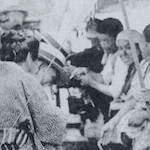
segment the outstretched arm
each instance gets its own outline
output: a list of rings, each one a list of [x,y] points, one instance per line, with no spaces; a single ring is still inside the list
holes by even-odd
[[[99,83],[95,80],[87,73],[85,75],[81,75],[79,79],[81,80],[81,85],[86,85],[90,86],[103,93],[107,95],[112,96],[112,95],[109,89],[109,85],[104,85],[106,84]]]

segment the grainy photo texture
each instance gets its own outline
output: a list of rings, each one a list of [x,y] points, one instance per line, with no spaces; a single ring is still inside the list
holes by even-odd
[[[0,121],[0,150],[150,150],[150,46],[150,0],[0,0]]]

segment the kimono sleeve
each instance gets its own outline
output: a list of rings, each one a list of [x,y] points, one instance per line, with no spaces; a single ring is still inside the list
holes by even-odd
[[[28,107],[31,115],[34,126],[35,133],[37,134],[40,139],[41,142],[43,143],[58,144],[56,145],[62,144],[63,140],[63,137],[65,132],[66,120],[65,116],[61,110],[58,111],[58,108],[55,106],[51,104],[50,99],[49,101],[44,91],[42,86],[38,82],[35,78],[29,75],[28,75],[26,76],[25,76],[22,82],[23,82],[24,89],[28,103]]]

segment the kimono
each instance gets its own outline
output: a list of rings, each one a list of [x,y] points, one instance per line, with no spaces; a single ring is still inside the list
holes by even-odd
[[[66,120],[56,109],[50,102],[47,97],[42,87],[33,76],[29,74],[24,72],[18,65],[12,62],[0,62],[0,100],[1,98],[0,107],[1,112],[0,115],[0,120],[1,118],[0,127],[1,129],[6,128],[12,128],[10,127],[17,128],[22,122],[28,121],[30,128],[30,132],[33,136],[33,138],[29,138],[26,144],[19,149],[23,150],[48,149],[53,145],[58,145],[62,144],[65,131]]]
[[[146,112],[146,106],[145,102],[136,102],[136,104],[133,109],[126,113],[115,128],[114,133],[112,138],[112,142],[117,143],[122,143],[121,136],[122,133],[124,133],[133,141],[132,144],[132,149],[135,150],[144,150],[149,147],[150,147],[150,142],[149,144],[150,138],[150,124],[146,118],[143,118],[143,122],[139,125],[137,127],[129,125],[129,120],[136,116],[135,115],[139,116],[142,115],[143,112]],[[141,66],[142,75],[144,79],[145,87],[146,89],[150,89],[150,64],[148,61],[144,60],[142,60],[140,64]],[[138,74],[136,73],[131,84],[131,88],[128,93],[128,94],[133,96],[134,99],[134,97],[139,90],[140,92],[140,85],[138,77]]]

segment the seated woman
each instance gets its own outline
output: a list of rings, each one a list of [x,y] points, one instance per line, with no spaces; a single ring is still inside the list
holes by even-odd
[[[142,100],[142,97],[137,96],[140,91],[141,90],[137,72],[136,73],[133,78],[131,85],[131,87],[126,97],[128,97],[127,101],[124,104],[120,110],[108,123],[104,125],[102,129],[102,133],[100,141],[103,145],[107,145],[108,143],[112,143],[123,144],[125,141],[124,137],[126,137],[130,138],[133,142],[130,141],[129,149],[132,147],[133,150],[144,150],[148,148],[149,148],[150,144],[149,143],[149,138],[150,128],[147,121],[148,121],[148,115],[146,109],[146,103],[144,102],[140,102],[140,97]],[[149,51],[145,47],[145,42],[143,37],[141,36],[138,37],[141,42],[142,43],[140,47],[144,61],[143,59],[140,63],[143,78],[144,78],[145,87],[146,89],[150,89],[150,85],[149,58]],[[130,33],[129,40],[130,38],[134,39],[134,37]],[[120,42],[124,42],[121,39]],[[128,31],[123,31],[126,32],[130,32]]]
[[[82,86],[83,85],[87,85],[90,87],[88,91],[95,105],[95,107],[100,108],[101,111],[104,116],[104,119],[106,123],[108,120],[109,103],[112,101],[112,95],[107,92],[102,91],[104,90],[99,90],[98,88],[91,85],[87,83],[83,83],[84,78],[88,77],[87,76],[91,77],[92,80],[95,81],[96,85],[99,83],[103,85],[106,85],[106,89],[108,89],[108,85],[111,83],[112,77],[114,73],[114,63],[113,63],[116,59],[116,57],[117,53],[115,53],[117,50],[115,41],[118,33],[123,30],[123,27],[120,21],[116,19],[112,18],[108,18],[103,20],[100,24],[97,29],[99,41],[104,53],[104,55],[99,55],[100,51],[96,52],[94,48],[90,49],[91,53],[87,53],[87,57],[82,57],[80,65],[84,63],[88,65],[84,66],[76,66],[80,68],[78,68],[74,71],[73,72],[71,77],[74,77],[81,81]],[[81,76],[81,79],[79,74],[83,74],[81,73],[88,75],[86,76]],[[72,61],[72,66],[74,62],[75,61]],[[85,68],[81,68],[82,67],[87,67]],[[122,82],[122,78],[120,81]],[[120,88],[118,87],[118,89],[122,89]],[[88,83],[88,78],[87,81]]]
[[[96,60],[97,64],[93,62],[93,67],[89,68],[86,66],[90,71],[91,75],[93,75],[92,77],[98,82],[106,84],[110,84],[112,75],[113,75],[114,70],[114,64],[116,57],[117,54],[116,53],[117,50],[115,41],[116,41],[117,34],[123,30],[123,27],[120,21],[116,19],[112,18],[106,18],[108,19],[104,19],[100,24],[97,29],[98,35],[97,35],[99,39],[100,45],[104,53],[105,54],[100,57],[99,55],[99,59],[97,62]],[[77,71],[73,72],[73,75],[71,76],[74,76],[83,72],[86,73],[86,72],[85,68],[79,68]],[[90,62],[92,58],[94,60],[94,58],[97,60],[95,55],[95,57],[89,56],[84,60],[80,60],[82,64],[83,63],[85,62],[83,61]],[[97,69],[99,64],[99,71],[94,71],[93,69],[96,65]],[[91,54],[90,52],[89,55]],[[102,67],[103,64],[103,69]],[[107,25],[107,29],[106,27]],[[80,67],[82,67],[81,65]],[[79,70],[81,69],[81,71]]]
[[[111,110],[116,110],[120,109],[122,102],[127,100],[128,98],[128,94],[127,94],[130,88],[130,85],[136,70],[133,62],[132,53],[129,43],[129,34],[130,32],[133,36],[133,41],[136,45],[137,47],[137,51],[140,61],[141,59],[141,54],[138,45],[138,43],[140,47],[142,43],[141,42],[139,37],[141,36],[138,32],[134,31],[130,31],[126,32],[121,32],[117,37],[116,43],[118,48],[117,57],[114,66],[114,75],[113,73],[111,84],[108,85],[103,83],[98,83],[91,75],[89,70],[86,74],[79,77],[79,80],[81,80],[81,84],[86,85],[88,85],[96,89],[101,92],[114,98],[114,102],[112,102],[111,106],[112,106]],[[117,103],[117,105],[114,105],[114,103]]]
[[[66,62],[66,57],[67,53],[64,49],[60,50],[56,48],[52,45],[50,41],[49,42],[49,43],[45,41],[43,42],[41,39],[40,45],[39,47],[38,60],[38,70],[35,76],[39,82],[40,82],[52,103],[55,105],[60,105],[58,101],[57,102],[57,98],[56,94],[58,89],[57,90],[57,86],[60,86],[67,83],[65,82],[68,82],[69,78],[68,74],[67,74],[63,68],[63,67]],[[48,38],[45,37],[44,37],[43,41],[46,38],[48,42]],[[41,37],[42,40],[43,35],[42,34],[38,34],[42,36]],[[65,52],[66,55],[64,55]],[[47,36],[48,37],[48,34]],[[64,53],[63,52],[64,50]]]
[[[114,64],[116,59],[116,55],[117,49],[115,41],[118,34],[119,33],[123,30],[123,26],[121,22],[117,19],[113,18],[105,18],[98,27],[97,31],[98,33],[98,38],[100,42],[100,46],[101,46],[104,53],[103,57],[102,58],[101,63],[103,66],[103,70],[99,73],[101,74],[97,74],[90,72],[93,78],[98,82],[102,83],[107,84],[107,85],[111,83],[111,80],[114,73]]]

